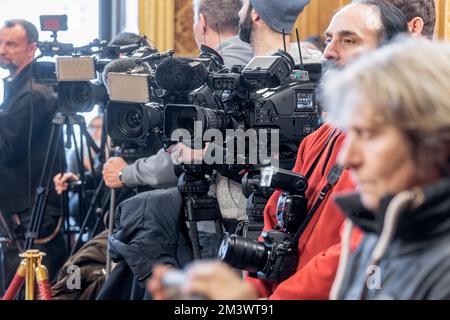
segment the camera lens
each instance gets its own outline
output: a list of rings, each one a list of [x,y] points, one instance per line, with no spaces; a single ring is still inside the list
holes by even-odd
[[[225,118],[226,119],[224,114],[223,111],[211,109],[204,108],[200,110],[202,111],[207,124],[206,129],[205,127],[206,130],[211,129],[226,130],[225,121],[226,123]]]
[[[177,121],[176,121],[178,128],[187,130],[189,132],[193,135],[194,133],[194,124],[197,119],[194,114],[193,114],[190,112],[186,112],[185,114],[181,114],[177,117]]]
[[[119,129],[125,136],[130,137],[136,137],[141,135],[143,130],[143,118],[142,111],[137,108],[138,107],[133,106],[133,107],[121,110],[119,117]]]
[[[218,258],[221,260],[238,269],[246,270],[250,272],[257,272],[263,270],[267,262],[268,256],[267,247],[259,241],[250,241],[244,238],[225,233],[220,242],[218,253]]]
[[[88,110],[90,108],[92,95],[90,88],[88,84],[83,82],[78,83],[76,82],[61,83],[58,91],[59,93],[60,105],[66,112],[71,113],[83,112]]]
[[[144,107],[147,112],[148,116],[148,120],[150,125],[150,128],[159,128],[163,125],[164,115],[164,109],[162,106],[158,105],[154,104],[156,105],[147,105]]]

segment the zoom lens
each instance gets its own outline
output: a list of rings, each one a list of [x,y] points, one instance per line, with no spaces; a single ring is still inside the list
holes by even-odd
[[[166,137],[171,137],[173,132],[182,129],[187,130],[193,137],[194,133],[195,123],[197,121],[201,123],[202,135],[209,129],[217,129],[221,131],[225,130],[227,126],[227,117],[223,111],[219,110],[204,108],[193,105],[167,105],[165,111],[165,133]]]
[[[96,104],[104,104],[107,100],[106,88],[101,84],[88,81],[84,82],[59,82],[58,87],[59,107],[64,113],[74,114],[80,112],[90,112]]]
[[[244,238],[225,233],[220,241],[218,253],[218,258],[235,268],[249,271],[254,273],[263,270],[267,263],[269,253],[267,252],[267,248],[263,243],[256,241],[249,241]]]
[[[135,106],[131,106],[133,107],[121,109],[119,116],[119,129],[122,133],[124,135],[131,138],[138,137],[143,134],[143,118],[142,109]]]

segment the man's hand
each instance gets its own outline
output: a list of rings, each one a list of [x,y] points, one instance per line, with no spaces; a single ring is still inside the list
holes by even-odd
[[[182,289],[183,293],[189,296],[201,296],[211,300],[254,300],[258,299],[258,295],[255,289],[249,284],[243,281],[240,276],[235,270],[221,262],[213,261],[201,261],[193,264],[188,270],[188,282]]]
[[[123,158],[115,157],[109,159],[107,163],[104,166],[103,171],[103,175],[106,186],[110,188],[121,188],[125,186],[119,178],[119,175],[122,170],[128,165]]]
[[[170,293],[167,292],[167,287],[166,289],[162,282],[165,274],[169,271],[173,270],[173,267],[166,265],[156,265],[153,269],[152,276],[147,283],[147,290],[152,294],[152,299],[157,300],[165,300],[170,299]]]
[[[182,143],[179,143],[168,152],[171,154],[172,160],[176,165],[181,164],[191,164],[202,163],[204,159],[205,154],[209,146],[208,142],[203,150],[197,150],[189,148]]]
[[[151,278],[147,284],[147,288],[155,300],[170,299],[174,297],[191,297],[198,296],[213,300],[254,300],[258,299],[258,294],[250,284],[244,282],[234,269],[220,262],[212,261],[202,261],[193,264],[187,268],[186,282],[180,287],[165,287],[163,284],[163,279],[167,272],[174,269],[169,266],[164,266],[160,265],[155,267]]]
[[[54,177],[53,181],[55,185],[55,189],[58,195],[60,195],[65,191],[68,189],[68,181],[77,181],[80,179],[74,174],[69,172],[64,174],[59,174]]]

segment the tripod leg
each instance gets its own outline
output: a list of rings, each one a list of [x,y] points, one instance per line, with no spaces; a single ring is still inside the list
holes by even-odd
[[[71,123],[66,126],[73,128],[69,132],[72,132],[72,137],[75,149],[75,155],[77,163],[79,175],[82,182],[86,181],[84,165],[83,160],[83,138],[80,133],[80,147],[78,147],[76,136],[74,132],[73,127]],[[85,196],[85,184],[81,182],[78,192],[78,210],[80,224],[85,218],[84,202]]]
[[[114,218],[116,195],[116,190],[112,188],[111,193],[110,207],[109,214],[109,219],[108,224],[109,222],[108,231],[108,239],[109,239],[112,233],[114,225]],[[106,278],[108,278],[111,271],[111,259],[109,247],[109,241],[107,245],[106,267]]]
[[[71,251],[70,256],[72,256],[78,250],[82,235],[83,235],[92,214],[95,213],[96,205],[102,192],[105,187],[104,180],[102,180],[91,200],[90,206],[85,218],[80,228],[79,232],[79,236]]]
[[[100,225],[103,220],[105,213],[108,212],[107,209],[109,205],[110,199],[110,192],[108,192],[104,200],[100,213],[97,218],[96,222],[93,228],[89,238],[91,239],[96,235],[98,234],[98,230]]]
[[[52,178],[51,175],[56,163],[56,158],[58,154],[58,150],[52,150],[55,148],[59,148],[61,139],[62,127],[65,118],[63,116],[59,118],[56,118],[52,124],[50,139],[47,149],[45,158],[43,171],[38,188],[37,188],[35,204],[32,209],[30,223],[28,230],[25,236],[25,250],[28,250],[32,248],[35,240],[38,236],[46,205],[49,189],[50,182]],[[49,159],[52,154],[52,160]]]
[[[91,168],[91,171],[96,189],[97,187],[97,175],[95,171],[94,164],[94,162],[92,154],[92,150],[93,150],[99,154],[100,150],[95,143],[95,142],[87,130],[86,125],[83,121],[82,123],[78,124],[80,125],[80,129],[81,135],[85,137],[86,140],[88,157]]]
[[[193,256],[194,260],[202,259],[201,258],[200,244],[198,234],[197,223],[195,220],[194,204],[193,204],[191,199],[187,198],[187,200],[185,197],[185,209],[186,221],[188,225],[188,231],[190,239],[192,244]]]

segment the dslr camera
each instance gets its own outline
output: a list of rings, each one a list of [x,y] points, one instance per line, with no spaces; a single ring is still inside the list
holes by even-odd
[[[277,206],[277,224],[274,230],[264,231],[261,236],[262,241],[253,241],[236,235],[224,234],[219,244],[218,255],[219,259],[238,269],[247,270],[251,276],[255,276],[261,279],[277,282],[283,281],[295,273],[298,262],[298,254],[296,233],[306,218],[307,202],[305,195],[308,185],[306,179],[302,176],[283,169],[271,167],[261,169],[260,188],[270,188],[282,190]]]

